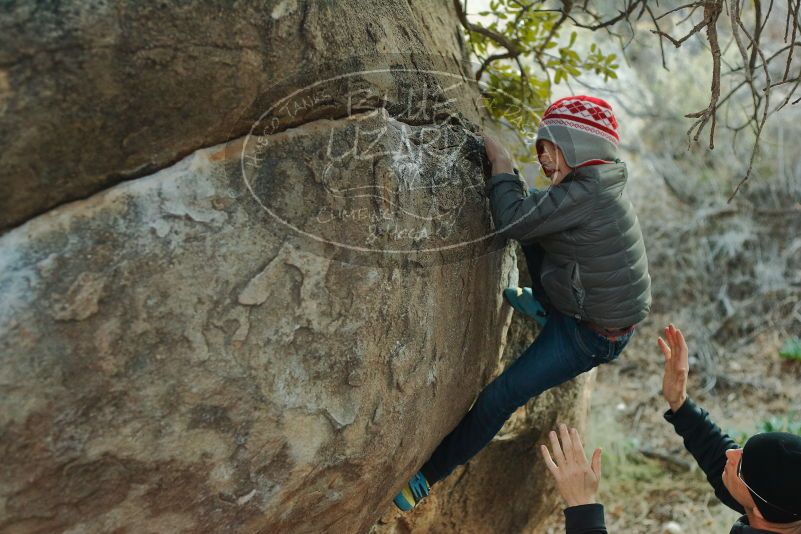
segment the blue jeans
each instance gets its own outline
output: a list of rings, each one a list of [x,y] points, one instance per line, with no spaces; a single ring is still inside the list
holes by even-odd
[[[633,331],[612,341],[598,334],[574,318],[562,313],[550,306],[545,306],[549,311],[548,321],[538,336],[516,361],[482,391],[472,407],[453,431],[444,439],[421,469],[428,482],[432,484],[444,478],[458,466],[465,463],[489,443],[516,409],[544,391],[561,384],[596,366],[616,359],[627,344]],[[535,284],[539,282],[539,272],[531,262],[537,254],[527,254],[531,274]]]

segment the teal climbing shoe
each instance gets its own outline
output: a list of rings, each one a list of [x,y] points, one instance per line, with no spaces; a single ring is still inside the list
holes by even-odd
[[[526,287],[509,287],[503,290],[503,294],[508,303],[518,312],[534,320],[540,327],[544,327],[548,319],[547,312],[544,308],[534,296],[530,288]]]
[[[394,503],[401,511],[408,511],[414,508],[423,498],[429,494],[430,487],[426,479],[422,473],[418,471],[412,478],[402,489],[400,493],[398,493],[394,499]]]

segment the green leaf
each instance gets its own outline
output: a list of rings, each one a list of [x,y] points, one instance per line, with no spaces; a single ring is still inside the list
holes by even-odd
[[[797,337],[793,337],[786,340],[779,352],[780,357],[791,360],[801,361],[801,339]]]

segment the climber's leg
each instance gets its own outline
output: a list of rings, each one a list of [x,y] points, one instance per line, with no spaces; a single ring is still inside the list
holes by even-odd
[[[470,410],[452,432],[445,437],[421,470],[431,485],[448,475],[453,469],[467,461],[489,443],[512,413],[531,398],[584,372],[596,365],[596,360],[593,355],[586,352],[585,345],[579,342],[577,320],[553,310],[549,320],[537,338],[515,362],[483,390]]]

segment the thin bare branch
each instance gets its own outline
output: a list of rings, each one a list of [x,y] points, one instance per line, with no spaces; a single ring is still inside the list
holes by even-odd
[[[672,13],[685,9],[689,7],[697,7],[697,2],[691,2],[693,3],[686,4],[676,8],[669,10],[662,14],[655,18],[658,20]]]
[[[624,19],[628,20],[628,18],[638,5],[645,2],[647,0],[636,0],[628,6],[625,10],[619,11],[619,15],[595,25],[586,25],[574,20],[574,24],[578,27],[594,31],[598,29],[605,28],[613,25]],[[596,15],[597,19],[601,18]]]
[[[707,33],[707,38],[712,53],[713,65],[710,102],[707,108],[698,112],[688,114],[684,117],[699,119],[686,131],[689,138],[692,134],[693,130],[697,130],[691,141],[697,142],[706,123],[711,119],[709,148],[714,149],[714,134],[716,123],[716,116],[717,104],[720,94],[720,58],[721,54],[719,44],[716,24],[722,8],[722,0],[707,1],[704,6],[704,20],[694,28],[691,34],[695,32],[698,27],[706,27]]]
[[[761,57],[768,90],[765,92],[763,112],[761,119],[756,123],[755,130],[755,139],[750,158],[748,167],[744,176],[737,185],[727,201],[731,202],[734,197],[750,176],[753,167],[753,163],[757,152],[762,131],[765,123],[767,119],[770,105],[770,89],[771,83],[770,74],[768,68],[768,62],[758,44],[750,34],[742,23],[739,16],[739,6],[735,0],[735,6],[732,10],[732,30],[736,40],[737,40],[740,47],[738,27],[745,33],[754,49]],[[749,77],[749,81],[752,86],[752,91],[756,96],[756,91],[753,85],[753,77]],[[758,98],[755,108],[755,114],[758,112],[759,100]]]
[[[477,71],[475,77],[476,81],[479,81],[484,72],[489,66],[493,62],[498,60],[515,58],[518,55],[509,51],[501,53],[493,54],[484,59],[481,65]]]
[[[794,21],[797,21],[798,12],[800,0],[796,1],[794,9],[792,4],[792,0],[788,4],[788,17],[791,16]],[[786,80],[789,75],[790,66],[792,61],[794,48],[791,45],[787,60],[784,74],[783,78]],[[794,23],[792,32],[791,43],[795,43],[796,33],[798,28],[798,24]]]

